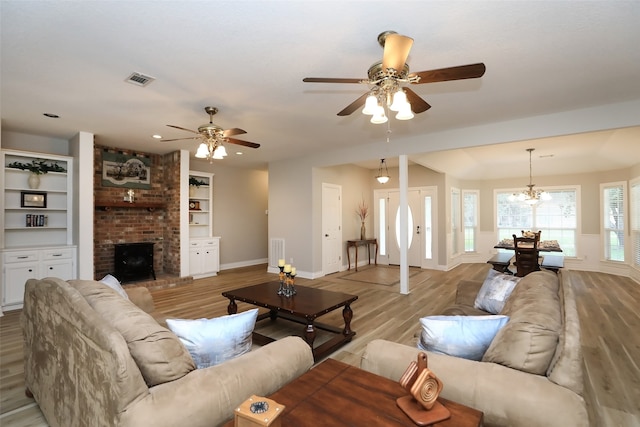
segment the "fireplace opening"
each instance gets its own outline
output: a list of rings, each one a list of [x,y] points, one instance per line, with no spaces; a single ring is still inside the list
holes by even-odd
[[[116,244],[114,254],[114,276],[123,283],[133,281],[146,279],[152,276],[155,281],[156,279],[154,268],[154,243],[129,243],[125,244]]]

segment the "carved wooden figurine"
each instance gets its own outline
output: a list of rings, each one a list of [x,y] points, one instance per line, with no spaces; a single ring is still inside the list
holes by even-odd
[[[437,399],[443,387],[443,383],[440,380],[433,372],[428,369],[428,362],[426,353],[422,352],[417,355],[417,361],[411,362],[400,380],[400,385],[408,391],[410,395],[401,397],[397,399],[397,404],[413,422],[420,426],[425,426],[450,418],[450,411],[440,403]]]

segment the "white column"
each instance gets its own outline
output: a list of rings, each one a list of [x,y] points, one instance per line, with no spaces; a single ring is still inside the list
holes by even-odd
[[[400,195],[399,202],[400,222],[399,226],[400,232],[400,294],[409,294],[409,277],[408,254],[408,173],[408,155],[399,155],[399,179]]]

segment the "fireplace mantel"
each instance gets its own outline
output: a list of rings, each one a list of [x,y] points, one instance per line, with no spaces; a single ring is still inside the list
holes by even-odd
[[[150,211],[157,209],[164,209],[166,205],[163,203],[139,202],[134,202],[132,203],[124,201],[95,201],[95,208],[107,211],[114,207],[119,208],[146,209]]]

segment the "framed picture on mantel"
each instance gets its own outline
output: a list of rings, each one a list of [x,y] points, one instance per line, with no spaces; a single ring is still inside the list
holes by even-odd
[[[125,154],[121,152],[113,152],[104,150],[102,154],[102,185],[108,187],[114,187],[144,189],[151,189],[150,177],[151,173],[151,159],[147,157]]]

